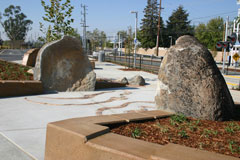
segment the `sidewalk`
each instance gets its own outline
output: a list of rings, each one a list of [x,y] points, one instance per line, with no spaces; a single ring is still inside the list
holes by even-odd
[[[6,137],[2,134],[0,132],[0,156],[2,160],[34,160],[35,158],[25,152],[18,146],[12,142]]]
[[[10,139],[20,146],[24,150],[40,160],[44,159],[45,140],[47,123],[72,118],[90,116],[123,113],[134,112],[137,110],[155,110],[154,98],[156,90],[157,75],[154,75],[146,72],[124,71],[119,70],[119,68],[125,68],[109,63],[96,63],[96,73],[98,78],[111,78],[116,80],[125,77],[130,78],[138,74],[144,77],[148,85],[141,87],[131,87],[112,89],[101,90],[92,92],[63,92],[55,94],[51,94],[32,96],[6,98],[0,99],[0,131]]]

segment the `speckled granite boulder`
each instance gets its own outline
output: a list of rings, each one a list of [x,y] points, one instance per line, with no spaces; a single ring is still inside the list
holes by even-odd
[[[228,120],[234,118],[236,109],[232,98],[225,81],[222,75],[217,67],[211,54],[198,40],[190,36],[182,36],[177,40],[176,45],[170,48],[164,58],[159,71],[158,78],[159,79],[158,83],[157,94],[155,98],[156,105],[162,110],[166,110],[178,113],[182,113],[191,117],[209,120],[219,120],[217,121]]]

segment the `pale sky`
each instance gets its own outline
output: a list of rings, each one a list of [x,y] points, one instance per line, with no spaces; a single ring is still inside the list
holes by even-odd
[[[139,13],[139,27],[142,17],[143,19],[143,11],[147,3],[147,0],[71,0],[72,5],[74,6],[73,17],[75,20],[73,27],[78,29],[80,34],[82,35],[82,28],[80,27],[81,15],[81,4],[84,4],[88,6],[87,25],[89,26],[88,30],[92,31],[93,29],[97,28],[106,32],[108,36],[115,35],[117,31],[122,30],[127,30],[128,26],[132,26],[134,29],[135,17],[133,14],[129,14],[131,10],[138,11]],[[170,0],[162,0],[162,6],[164,9],[162,13],[162,16],[164,20],[168,19],[174,9],[176,9],[179,5],[183,5],[185,10],[187,10],[189,14],[189,19],[192,20],[192,24],[197,25],[200,23],[205,23],[209,20],[216,17],[220,16],[224,18],[225,20],[228,15],[232,19],[237,16],[237,12],[240,7],[236,4],[236,0]],[[41,5],[40,0],[0,0],[0,12],[3,12],[5,8],[12,4],[21,6],[22,12],[26,14],[28,18],[33,21],[32,30],[28,34],[28,38],[32,37],[33,38],[42,34],[39,30],[39,22],[45,23],[42,19],[44,12],[43,8]],[[1,36],[4,40],[7,37],[4,35],[2,26],[0,26]]]

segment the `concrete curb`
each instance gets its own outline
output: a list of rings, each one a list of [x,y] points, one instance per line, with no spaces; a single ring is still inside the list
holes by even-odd
[[[47,129],[45,153],[45,160],[66,160],[64,159],[73,160],[81,159],[84,160],[90,160],[94,159],[103,160],[108,160],[112,159],[117,160],[132,160],[136,159],[141,160],[147,159],[148,160],[174,160],[178,159],[185,160],[227,160],[237,160],[237,158],[215,153],[173,144],[164,145],[160,145],[139,140],[123,136],[109,132],[109,128],[105,125],[126,123],[134,121],[149,120],[153,120],[157,118],[163,118],[173,115],[169,113],[157,110],[158,111],[149,111],[134,113],[120,114],[101,116],[97,116],[71,119],[50,123],[48,124]]]

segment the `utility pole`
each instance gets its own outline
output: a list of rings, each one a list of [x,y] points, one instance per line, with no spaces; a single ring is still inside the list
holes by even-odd
[[[83,34],[82,38],[83,48],[85,52],[86,54],[88,50],[87,49],[87,43],[86,32],[86,28],[90,26],[87,26],[86,23],[86,16],[87,12],[86,14],[87,6],[86,5],[82,5],[81,3],[81,7],[83,11],[84,12],[81,12],[82,17],[83,15],[83,19],[81,21],[82,26],[80,27],[83,27]]]
[[[222,41],[224,42],[225,40],[226,26],[226,24],[224,24],[223,37]],[[224,49],[222,47],[222,61],[223,63],[224,55]]]
[[[158,26],[157,39],[157,44],[156,45],[157,49],[156,56],[158,56],[159,50],[159,44],[160,34],[160,30],[161,26],[159,25],[161,25],[160,20],[161,22],[161,10],[165,8],[162,8],[162,0],[160,0],[159,14],[158,21]]]

